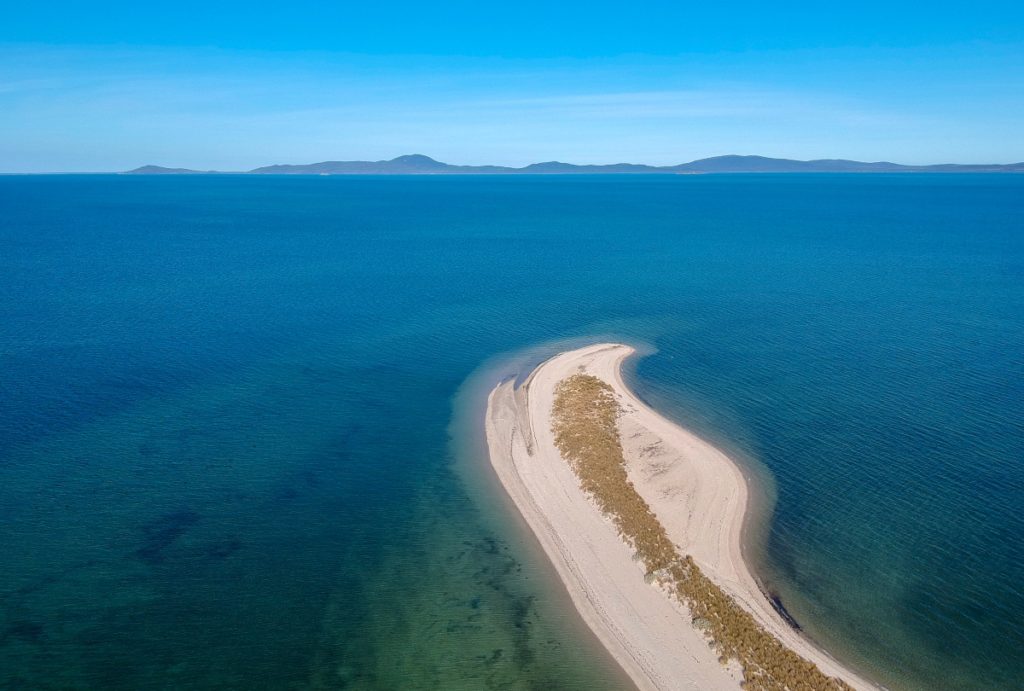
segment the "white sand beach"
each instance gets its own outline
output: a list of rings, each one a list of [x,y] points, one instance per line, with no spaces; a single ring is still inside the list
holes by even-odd
[[[490,459],[500,481],[542,545],[586,623],[640,689],[737,689],[743,677],[738,664],[723,666],[702,632],[693,626],[689,612],[658,585],[646,583],[643,566],[634,560],[633,550],[580,487],[579,480],[556,447],[550,421],[557,383],[582,371],[611,384],[622,411],[619,429],[629,477],[682,554],[690,554],[706,575],[751,613],[766,630],[828,675],[838,677],[857,689],[876,688],[816,647],[783,620],[760,590],[741,554],[741,533],[748,500],[747,480],[741,467],[712,445],[659,415],[636,397],[622,380],[621,365],[634,349],[621,344],[598,344],[558,355],[541,364],[519,388],[511,380],[498,385],[489,396],[485,423]]]

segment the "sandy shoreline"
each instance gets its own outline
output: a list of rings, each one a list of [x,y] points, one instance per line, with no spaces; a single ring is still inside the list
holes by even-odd
[[[722,666],[703,634],[692,625],[689,613],[662,589],[645,581],[643,568],[607,518],[581,490],[578,479],[555,446],[550,420],[555,386],[565,378],[583,371],[611,384],[623,412],[619,424],[628,476],[682,553],[691,555],[704,572],[789,648],[816,664],[822,671],[860,689],[876,688],[817,648],[786,623],[762,594],[741,555],[741,536],[748,499],[747,481],[740,467],[712,445],[659,415],[636,397],[623,382],[620,364],[635,351],[624,344],[598,344],[558,355],[539,365],[518,389],[512,380],[498,385],[487,398],[486,433],[490,459],[499,480],[538,539],[586,623],[640,689],[737,689],[743,675],[737,665]]]

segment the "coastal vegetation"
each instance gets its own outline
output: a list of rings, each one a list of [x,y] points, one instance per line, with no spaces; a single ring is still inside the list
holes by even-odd
[[[743,670],[743,688],[761,691],[787,691],[847,690],[851,688],[843,681],[827,676],[813,664],[786,647],[701,571],[690,555],[681,555],[650,507],[638,493],[628,477],[617,423],[620,411],[612,388],[598,377],[577,373],[560,382],[556,388],[552,422],[556,445],[580,480],[582,487],[612,521],[645,567],[647,581],[659,583],[688,607],[695,625],[705,633],[724,665],[735,659]]]

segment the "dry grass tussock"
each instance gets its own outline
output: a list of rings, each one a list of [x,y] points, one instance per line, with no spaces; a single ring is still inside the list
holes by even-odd
[[[622,536],[634,549],[645,567],[649,581],[659,581],[688,606],[694,621],[709,637],[723,664],[733,658],[740,663],[744,674],[743,688],[770,691],[851,690],[845,682],[825,675],[813,664],[783,645],[756,622],[752,616],[702,573],[689,555],[681,556],[650,508],[628,479],[617,423],[620,410],[610,386],[594,376],[578,374],[561,381],[556,390],[552,424],[557,446],[580,479],[583,488],[614,523]]]

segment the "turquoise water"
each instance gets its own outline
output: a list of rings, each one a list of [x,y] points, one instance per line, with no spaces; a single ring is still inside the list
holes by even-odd
[[[473,430],[479,393],[511,354],[570,339],[619,338],[649,344],[655,352],[637,363],[633,382],[660,409],[772,471],[778,496],[760,571],[811,637],[898,689],[1024,689],[1024,176],[764,176],[480,178],[0,177],[0,688],[615,688],[622,678],[578,623],[544,563],[487,478]]]

